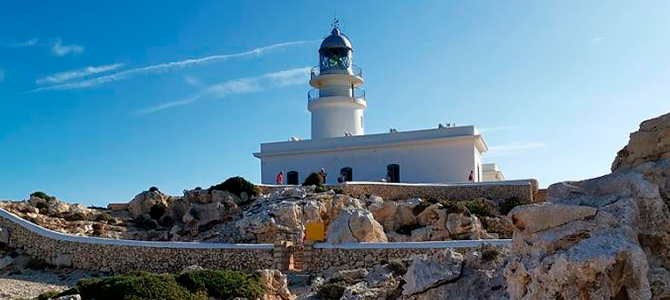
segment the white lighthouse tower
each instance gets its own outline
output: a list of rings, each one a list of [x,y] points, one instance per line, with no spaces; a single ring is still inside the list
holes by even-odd
[[[348,37],[341,32],[335,25],[330,36],[324,39],[319,50],[319,65],[312,69],[310,85],[315,88],[308,92],[308,110],[312,113],[311,132],[311,138],[314,140],[364,134],[364,119],[363,112],[367,106],[364,91],[358,88],[364,83],[361,69],[353,64],[352,45]]]

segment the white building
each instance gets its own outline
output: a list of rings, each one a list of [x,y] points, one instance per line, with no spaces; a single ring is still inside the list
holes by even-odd
[[[392,182],[429,183],[466,182],[472,177],[472,182],[504,180],[502,173],[492,164],[482,164],[482,154],[489,149],[475,126],[443,127],[417,131],[399,132],[392,130],[388,133],[364,135],[364,111],[367,107],[365,92],[359,88],[364,82],[361,69],[352,63],[353,47],[348,37],[335,28],[322,43],[319,52],[320,64],[312,69],[310,85],[315,88],[308,92],[308,109],[311,113],[311,140],[293,140],[285,142],[261,143],[260,152],[253,154],[261,160],[261,179],[263,184],[274,184],[278,173],[284,172],[286,178],[284,183],[299,184],[310,174],[324,168],[328,171],[327,183],[334,184],[341,173],[348,181],[377,181],[384,180]]]

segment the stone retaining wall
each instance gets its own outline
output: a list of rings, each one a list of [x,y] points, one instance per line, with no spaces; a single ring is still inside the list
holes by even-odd
[[[315,244],[305,243],[304,261],[305,271],[316,273],[330,268],[334,268],[338,270],[343,270],[355,268],[368,268],[386,262],[394,260],[402,260],[409,259],[416,255],[429,254],[449,248],[453,249],[458,252],[464,254],[484,243],[492,244],[498,247],[506,247],[510,244],[510,240],[479,240],[475,241],[422,242],[410,243],[368,243],[335,245],[323,244]]]
[[[449,184],[423,184],[401,183],[369,182],[351,182],[340,185],[329,185],[328,188],[336,189],[340,189],[351,196],[359,198],[365,195],[376,195],[381,197],[385,200],[404,200],[414,198],[459,201],[473,200],[479,198],[485,198],[495,200],[504,200],[514,197],[523,201],[532,202],[538,190],[538,185],[536,180],[531,179],[527,180],[523,180],[492,182],[463,183]],[[262,193],[271,193],[273,189],[286,187],[287,186],[267,185],[257,185]]]
[[[156,272],[178,272],[187,266],[198,265],[208,268],[221,268],[252,271],[259,269],[273,268],[273,244],[245,245],[196,243],[154,242],[120,240],[74,236],[58,233],[38,226],[0,209],[0,227],[9,233],[9,245],[32,257],[44,259],[49,264],[80,269],[91,270],[112,271],[116,273],[124,273],[135,270],[142,270]]]

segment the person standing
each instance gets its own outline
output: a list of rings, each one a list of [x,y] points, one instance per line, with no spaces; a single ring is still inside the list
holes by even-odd
[[[474,172],[472,169],[468,178],[468,181],[473,182],[474,180]]]
[[[277,174],[276,179],[276,184],[279,185],[283,185],[284,178],[284,174],[283,171],[281,171]]]
[[[319,176],[320,174],[323,180],[323,183],[326,184],[327,173],[326,172],[325,168],[321,168],[320,173],[319,171]]]

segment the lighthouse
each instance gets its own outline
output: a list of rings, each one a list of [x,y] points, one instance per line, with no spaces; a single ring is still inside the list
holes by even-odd
[[[319,65],[311,69],[310,85],[315,88],[308,92],[308,109],[311,113],[311,140],[318,140],[338,137],[364,135],[364,111],[367,105],[364,91],[359,88],[364,82],[361,69],[353,64],[353,48],[350,39],[335,26],[329,36],[324,39],[319,49]]]
[[[326,177],[326,184],[336,184],[340,182],[444,183],[477,182],[485,180],[504,180],[502,173],[494,164],[483,166],[482,156],[489,148],[475,126],[439,126],[427,129],[406,131],[391,130],[372,134],[364,132],[364,112],[367,107],[365,92],[360,88],[364,82],[361,69],[353,64],[353,49],[351,41],[337,26],[335,22],[331,32],[322,42],[318,50],[320,63],[311,70],[310,84],[312,88],[308,93],[308,109],[311,114],[311,139],[291,138],[287,141],[261,143],[259,152],[252,154],[261,161],[261,181],[265,184],[275,184],[278,172],[286,174],[285,184],[300,185],[311,174],[324,169],[331,175]]]

